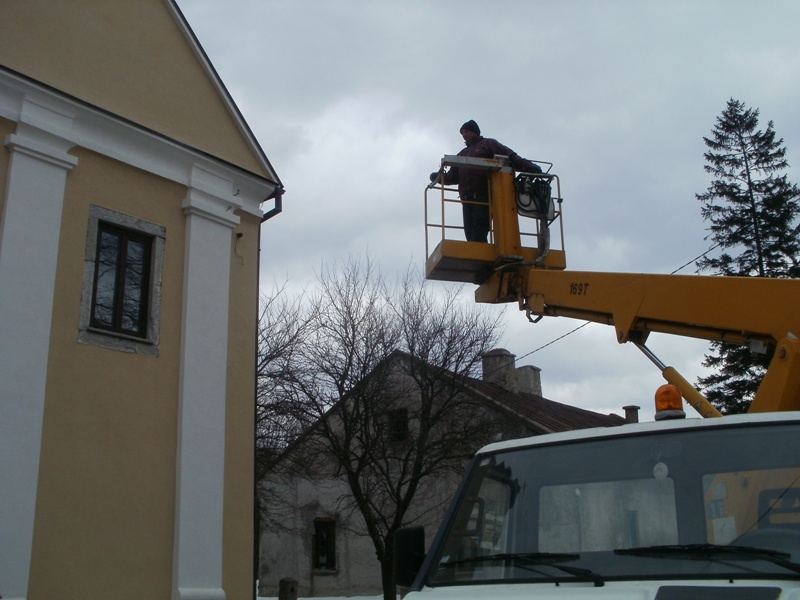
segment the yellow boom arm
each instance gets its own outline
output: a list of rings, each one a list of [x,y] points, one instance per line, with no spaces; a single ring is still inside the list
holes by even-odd
[[[775,347],[774,357],[750,408],[751,412],[800,409],[800,343],[793,332],[800,332],[800,281],[785,279],[676,275],[660,275],[556,271],[520,264],[491,274],[476,292],[476,300],[483,302],[510,301],[514,296],[522,309],[535,316],[563,316],[606,324],[615,327],[618,342],[643,344],[651,331],[762,348]]]
[[[494,225],[492,244],[451,240],[443,232],[441,241],[430,255],[426,265],[428,278],[479,283],[475,300],[491,303],[516,301],[529,317],[560,316],[606,324],[615,327],[618,343],[632,342],[642,347],[650,331],[749,346],[757,351],[776,350],[749,412],[800,410],[800,325],[800,280],[740,277],[640,274],[566,271],[563,249],[527,248],[521,243],[513,172],[502,158],[483,160],[481,167],[488,172],[491,212]],[[667,367],[662,370],[666,379],[680,387],[685,399],[705,415],[716,413],[712,406],[700,406],[704,399],[675,372]],[[545,216],[539,219],[538,231],[546,230],[550,224]],[[457,164],[454,157],[445,157],[442,165]],[[556,176],[547,174],[548,181],[557,181]]]

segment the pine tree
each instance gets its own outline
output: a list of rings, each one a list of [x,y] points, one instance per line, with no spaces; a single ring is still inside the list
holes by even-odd
[[[703,138],[708,150],[703,156],[707,162],[704,169],[715,178],[705,193],[695,195],[702,202],[701,214],[708,223],[709,237],[720,250],[718,255],[701,259],[698,263],[699,270],[727,276],[776,277],[797,277],[800,273],[800,243],[797,224],[800,190],[779,172],[788,167],[783,139],[777,139],[771,120],[764,131],[758,130],[759,109],[747,109],[742,102],[731,99],[714,127],[710,138]],[[714,342],[703,364],[716,372],[697,380],[708,399],[724,413],[746,412],[771,359],[771,351],[759,354],[746,347]]]

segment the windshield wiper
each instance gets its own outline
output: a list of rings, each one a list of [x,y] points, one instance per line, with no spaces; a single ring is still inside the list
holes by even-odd
[[[537,564],[552,564],[558,562],[576,560],[580,558],[580,554],[529,552],[527,553],[501,553],[482,555],[440,562],[440,566],[448,567],[462,564],[514,560],[521,560]]]
[[[735,559],[754,560],[764,560],[800,574],[800,564],[788,560],[790,554],[783,552],[755,547],[732,545],[698,544],[686,544],[684,545],[660,545],[613,550],[615,554],[652,557],[680,557],[692,559],[717,559],[721,557],[727,557]]]
[[[566,573],[580,580],[593,582],[595,587],[601,587],[605,584],[602,577],[588,569],[565,566],[556,563],[580,559],[580,554],[564,553],[546,553],[533,552],[529,553],[501,553],[444,561],[439,564],[440,567],[450,567],[465,564],[484,562],[505,561],[518,561],[532,565],[549,566]]]

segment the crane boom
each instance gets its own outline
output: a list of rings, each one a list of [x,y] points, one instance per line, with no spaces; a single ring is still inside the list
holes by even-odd
[[[568,271],[562,250],[551,251],[540,244],[535,248],[525,248],[521,242],[519,225],[508,214],[517,214],[518,199],[515,193],[514,175],[500,156],[493,162],[487,159],[481,167],[489,171],[491,209],[494,225],[493,243],[459,242],[443,239],[430,256],[427,277],[477,282],[476,301],[489,303],[516,302],[530,317],[561,316],[605,324],[615,328],[618,343],[644,344],[650,332],[655,332],[748,346],[755,351],[775,351],[767,372],[750,408],[750,412],[800,410],[800,320],[800,280],[767,278]],[[547,230],[551,223],[544,214],[538,218],[539,231]],[[454,157],[445,157],[442,165],[453,163]]]
[[[522,308],[543,316],[565,316],[615,326],[619,343],[638,339],[652,331],[709,340],[749,345],[753,342],[772,344],[786,336],[788,332],[800,332],[800,314],[796,310],[800,285],[797,280],[710,276],[638,274],[544,270],[528,265],[520,265],[518,270],[507,269],[493,274],[476,290],[476,300],[486,302],[497,301],[502,288],[514,292],[515,300],[522,299]]]
[[[601,599],[781,598],[800,594],[800,457],[794,443],[800,423],[800,330],[800,280],[762,278],[567,271],[563,245],[560,186],[554,174],[514,174],[500,156],[469,167],[488,170],[491,243],[453,240],[444,216],[455,211],[446,203],[459,201],[444,186],[432,184],[426,192],[426,253],[429,231],[441,231],[441,238],[425,262],[428,279],[477,283],[476,301],[489,303],[516,302],[532,322],[548,316],[565,316],[613,326],[618,342],[637,345],[669,381],[655,392],[655,421],[544,434],[517,440],[501,440],[479,450],[465,473],[435,539],[427,546],[422,525],[394,532],[395,581],[409,588],[408,600],[447,600],[451,598]],[[744,345],[773,353],[771,362],[748,412],[769,414],[722,415],[688,382],[654,355],[644,344],[650,331]],[[683,399],[705,416],[716,419],[684,419]],[[429,190],[441,190],[442,205],[429,211]],[[456,157],[445,157],[442,164],[466,168]],[[558,219],[560,249],[550,242]],[[536,240],[531,246],[522,242],[527,234]]]

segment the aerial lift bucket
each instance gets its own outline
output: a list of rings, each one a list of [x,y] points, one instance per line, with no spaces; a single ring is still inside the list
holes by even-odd
[[[447,155],[442,160],[442,171],[449,167],[476,169],[486,171],[489,183],[489,206],[491,223],[489,243],[464,241],[459,217],[461,202],[455,189],[435,181],[425,188],[426,263],[427,279],[482,284],[494,271],[516,265],[530,265],[543,268],[563,270],[566,266],[561,219],[560,181],[554,173],[520,173],[515,177],[506,157],[483,159]],[[552,231],[557,222],[559,248],[551,247]]]

